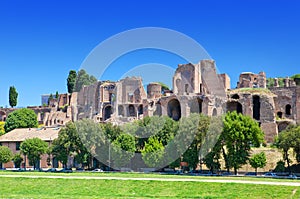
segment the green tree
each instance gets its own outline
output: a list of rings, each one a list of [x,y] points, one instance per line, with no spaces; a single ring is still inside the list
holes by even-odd
[[[289,126],[286,130],[282,131],[276,139],[274,145],[281,149],[283,153],[283,158],[287,163],[289,172],[291,173],[291,171],[290,167],[291,161],[289,157],[290,155],[289,153],[290,149],[293,149],[295,156],[296,154],[296,159],[299,164],[300,162],[300,127],[299,125],[297,126]]]
[[[75,84],[77,76],[77,72],[74,70],[70,70],[69,73],[67,80],[67,87],[68,93],[73,93],[75,90]]]
[[[16,168],[20,168],[21,164],[23,160],[23,159],[20,153],[16,153],[13,157],[12,160],[14,163]]]
[[[19,128],[33,128],[38,127],[38,124],[37,117],[34,111],[30,109],[24,108],[16,110],[9,114],[7,118],[4,126],[5,132],[8,132],[14,129]]]
[[[145,163],[150,167],[157,167],[161,162],[164,155],[164,147],[162,143],[157,140],[159,139],[152,137],[150,137],[146,143],[144,148],[142,151],[142,157]]]
[[[89,155],[81,141],[78,132],[77,128],[75,123],[71,122],[67,123],[66,127],[62,128],[59,132],[58,138],[54,139],[52,143],[51,150],[52,154],[60,161],[63,163],[64,167],[70,166],[74,166],[72,165],[67,165],[69,156],[74,158],[76,159],[78,163],[85,163],[89,160],[86,159],[90,156]],[[77,121],[81,123],[85,121]]]
[[[87,86],[92,84],[96,82],[97,82],[97,80],[94,76],[87,74],[85,70],[82,69],[78,72],[75,84],[75,92],[79,92],[82,88],[83,86]]]
[[[35,169],[37,168],[38,161],[40,161],[41,157],[41,155],[45,154],[47,152],[48,144],[44,141],[39,138],[30,138],[32,139],[27,139],[23,142],[21,143],[20,148],[21,153],[26,157],[27,155],[30,164],[34,166],[34,170]],[[25,166],[26,164],[26,162],[25,162]],[[26,161],[26,158],[25,159],[25,160]]]
[[[56,91],[55,98],[56,99],[58,100],[59,99],[59,95],[58,91]]]
[[[257,169],[259,168],[263,168],[265,167],[267,162],[265,153],[263,152],[260,153],[253,155],[254,156],[250,158],[249,161],[250,165],[255,169],[256,176],[257,174]]]
[[[237,175],[237,171],[242,165],[246,164],[249,159],[250,155],[251,146],[258,147],[263,143],[264,139],[264,134],[260,128],[257,122],[248,116],[245,116],[234,111],[235,112],[228,112],[225,117],[224,122],[224,126],[223,131],[220,137],[221,148],[225,162],[227,170],[234,168],[235,175]]]
[[[117,138],[112,144],[112,150],[111,148],[112,157],[114,157],[110,160],[112,161],[114,166],[118,167],[122,167],[127,166],[131,159],[132,158],[134,157],[136,149],[135,143],[135,139],[132,135],[126,134],[125,135],[124,133],[117,137]]]
[[[4,146],[0,146],[0,164],[2,163],[6,163],[10,161],[12,159],[12,155],[13,156],[11,151],[8,147]]]
[[[9,103],[11,107],[14,107],[18,104],[17,103],[18,94],[15,87],[13,86],[12,85],[9,89]]]
[[[285,172],[285,161],[280,160],[280,162],[279,160],[276,164],[276,168],[273,170],[276,172]]]

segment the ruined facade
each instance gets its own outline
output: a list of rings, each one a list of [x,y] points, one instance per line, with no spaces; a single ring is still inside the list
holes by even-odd
[[[300,123],[300,88],[293,79],[285,78],[283,87],[279,86],[278,79],[274,79],[274,86],[271,88],[267,88],[267,81],[266,74],[263,72],[256,74],[248,72],[241,74],[236,89],[230,89],[230,78],[225,74],[217,74],[214,60],[203,60],[196,64],[180,64],[176,70],[173,79],[173,90],[163,90],[161,84],[153,82],[144,87],[141,77],[127,77],[117,82],[105,81],[99,81],[92,85],[83,87],[80,92],[76,92],[71,94],[61,94],[58,99],[51,100],[48,107],[27,107],[34,110],[38,117],[39,123],[49,126],[58,125],[64,125],[70,121],[74,121],[86,118],[92,119],[96,122],[111,122],[115,124],[120,124],[130,122],[148,116],[168,116],[175,120],[188,116],[192,113],[202,113],[209,116],[216,116],[221,115],[229,111],[235,111],[251,117],[257,121],[265,133],[266,142],[272,142],[275,136],[290,124]],[[0,121],[5,121],[7,115],[15,109],[0,109]]]

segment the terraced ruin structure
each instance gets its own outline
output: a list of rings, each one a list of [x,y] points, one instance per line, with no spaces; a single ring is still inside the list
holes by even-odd
[[[285,78],[280,86],[278,79],[272,79],[273,84],[269,84],[268,80],[264,71],[257,74],[248,72],[242,73],[235,89],[230,89],[230,77],[226,74],[217,74],[214,60],[202,60],[196,64],[180,64],[176,70],[173,79],[173,86],[172,90],[163,89],[161,83],[154,82],[144,86],[141,77],[127,77],[116,82],[110,81],[99,81],[92,85],[83,87],[80,92],[75,92],[71,94],[61,94],[58,99],[51,100],[48,107],[28,107],[35,111],[38,116],[39,122],[47,126],[64,125],[69,121],[74,121],[86,118],[92,119],[96,122],[111,122],[118,125],[140,119],[146,116],[159,116],[166,115],[175,120],[188,116],[192,113],[202,113],[209,116],[217,116],[222,115],[228,111],[236,111],[243,114],[248,115],[257,121],[260,125],[265,134],[267,142],[273,142],[274,138],[278,133],[286,128],[289,124],[300,123],[300,92],[299,79],[294,79]],[[0,109],[0,120],[5,120],[6,116],[15,109]]]

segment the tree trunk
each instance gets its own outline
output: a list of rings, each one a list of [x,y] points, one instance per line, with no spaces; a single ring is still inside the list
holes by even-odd
[[[237,168],[234,168],[234,174],[237,175]]]
[[[285,155],[288,166],[288,171],[290,176],[291,175],[290,162],[288,156],[289,156],[288,151],[285,151]]]
[[[228,174],[230,170],[230,169],[228,165],[228,161],[226,153],[224,147],[222,147],[222,151],[225,162],[225,164]]]
[[[26,172],[26,155],[24,155],[24,169]]]
[[[255,176],[257,176],[257,170],[259,169],[255,168]]]

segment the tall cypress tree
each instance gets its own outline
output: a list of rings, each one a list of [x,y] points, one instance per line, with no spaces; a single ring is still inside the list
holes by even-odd
[[[75,70],[70,70],[67,80],[67,85],[68,93],[73,93],[75,90],[75,84],[77,76],[77,74]]]
[[[16,106],[17,104],[18,93],[17,92],[15,87],[13,86],[12,85],[9,89],[9,103],[12,108]]]

